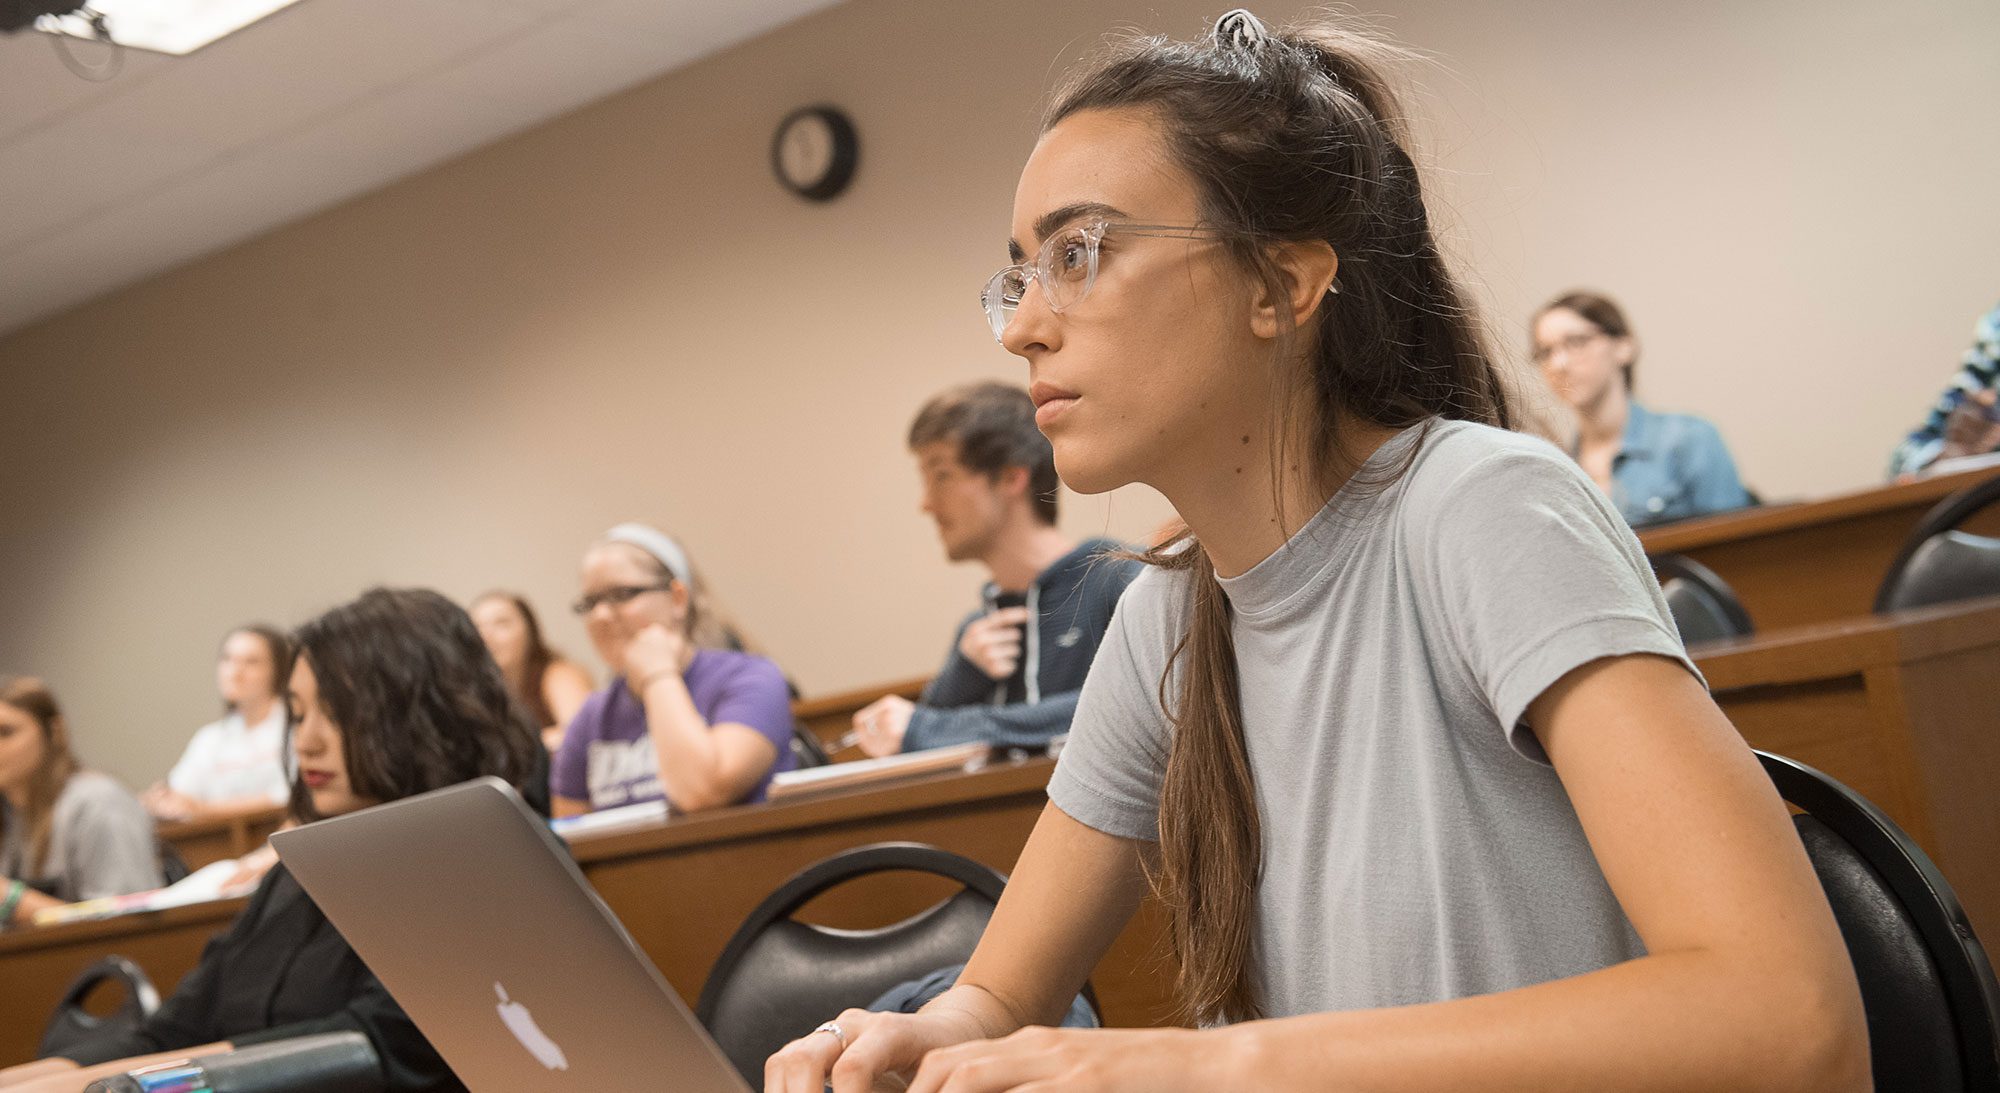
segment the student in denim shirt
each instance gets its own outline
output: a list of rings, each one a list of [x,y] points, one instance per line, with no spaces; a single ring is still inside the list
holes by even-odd
[[[1580,432],[1571,453],[1634,527],[1750,506],[1754,501],[1739,479],[1734,463],[1714,424],[1696,416],[1649,411],[1630,396],[1638,346],[1618,305],[1601,295],[1576,291],[1558,298],[1539,310],[1533,324],[1533,357],[1551,388],[1577,412]]]

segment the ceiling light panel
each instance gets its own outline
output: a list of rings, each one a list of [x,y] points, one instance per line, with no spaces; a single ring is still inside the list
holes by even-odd
[[[111,39],[121,45],[173,55],[185,55],[293,4],[297,0],[91,0],[89,8],[103,16]],[[36,23],[37,29],[92,41],[97,37],[90,20],[76,15],[44,17]]]

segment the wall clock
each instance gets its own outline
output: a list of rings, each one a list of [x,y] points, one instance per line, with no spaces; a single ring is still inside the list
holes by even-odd
[[[848,188],[858,164],[858,134],[851,120],[834,106],[818,105],[797,109],[780,122],[771,145],[771,166],[782,185],[802,198],[822,202],[830,200]]]

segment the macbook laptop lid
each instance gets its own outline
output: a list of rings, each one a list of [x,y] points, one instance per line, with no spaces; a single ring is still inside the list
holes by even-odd
[[[564,1091],[672,1090],[676,1093],[749,1093],[740,1076],[586,880],[562,843],[503,780],[488,777],[275,834],[271,841],[290,871],[473,1093],[513,1093],[525,1089]]]

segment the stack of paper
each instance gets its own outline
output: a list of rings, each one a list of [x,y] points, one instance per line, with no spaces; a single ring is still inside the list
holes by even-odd
[[[227,881],[239,870],[236,860],[225,860],[208,865],[173,885],[160,889],[63,905],[38,912],[34,917],[34,923],[39,926],[113,917],[120,915],[160,910],[241,895],[243,891],[227,891]]]

